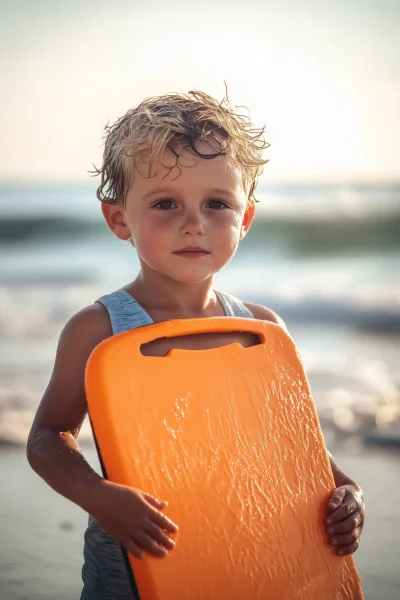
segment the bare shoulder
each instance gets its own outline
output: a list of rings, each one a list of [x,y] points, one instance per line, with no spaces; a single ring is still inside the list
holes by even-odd
[[[94,348],[104,340],[112,336],[112,329],[108,313],[101,303],[95,303],[83,309],[70,318],[61,332],[58,344],[54,368],[54,372],[57,374],[69,372],[69,376],[73,377],[72,373],[83,373],[88,359]]]
[[[68,343],[72,341],[83,349],[93,348],[101,342],[112,335],[112,330],[110,320],[106,309],[99,303],[95,303],[78,312],[68,321],[63,330],[60,337],[60,343]]]
[[[112,335],[112,329],[108,313],[101,303],[94,303],[75,314],[67,323],[61,333],[58,344],[51,385],[57,385],[65,390],[74,385],[82,387],[87,360],[96,346]]]
[[[84,378],[87,361],[91,353],[100,342],[112,335],[112,330],[107,311],[102,305],[96,303],[75,314],[67,323],[61,333],[59,340],[51,378],[41,401],[29,436],[30,440],[34,439],[37,432],[44,428],[48,428],[59,431],[70,431],[77,435],[87,411]]]
[[[256,304],[246,302],[245,305],[251,312],[255,319],[263,320],[272,322],[278,325],[287,332],[287,328],[285,323],[282,318],[270,309],[264,306]]]

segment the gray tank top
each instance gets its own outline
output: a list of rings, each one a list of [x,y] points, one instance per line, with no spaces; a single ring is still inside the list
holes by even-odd
[[[99,524],[93,517],[89,516],[88,526],[84,536],[84,564],[82,570],[83,587],[81,596],[81,600],[138,600],[139,596],[126,564],[126,557],[117,541],[102,529]],[[122,290],[117,291],[97,299],[107,309],[111,322],[113,335],[138,327],[153,323],[152,319],[130,294]],[[249,318],[254,318],[249,309],[238,299],[230,295],[216,291],[217,296],[223,306],[226,316]]]

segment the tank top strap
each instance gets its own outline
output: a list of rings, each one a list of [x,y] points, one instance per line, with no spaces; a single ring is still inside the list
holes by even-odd
[[[96,301],[103,305],[108,312],[111,323],[113,335],[153,323],[152,319],[149,315],[135,299],[127,292],[123,290],[118,290],[107,295],[101,297]],[[216,293],[224,309],[226,316],[246,318],[255,318],[250,310],[246,307],[242,301],[232,295],[215,290]]]
[[[105,307],[109,315],[112,327],[113,335],[146,325],[154,323],[148,314],[134,298],[127,292],[123,290],[118,290],[114,292],[100,297],[97,301]]]
[[[254,317],[250,310],[246,307],[242,301],[232,295],[215,290],[216,293],[225,311],[226,316],[238,317],[245,318],[254,318]]]

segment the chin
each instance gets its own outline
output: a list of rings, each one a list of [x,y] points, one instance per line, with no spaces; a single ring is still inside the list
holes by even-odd
[[[193,284],[197,283],[201,283],[208,279],[214,275],[215,271],[200,272],[200,271],[196,272],[195,269],[193,272],[181,273],[173,272],[175,273],[169,273],[167,276],[174,281],[180,283]]]
[[[169,278],[178,283],[187,284],[194,284],[201,283],[206,280],[210,278],[214,274],[209,274],[203,277],[195,276],[178,277],[176,276],[171,277]]]

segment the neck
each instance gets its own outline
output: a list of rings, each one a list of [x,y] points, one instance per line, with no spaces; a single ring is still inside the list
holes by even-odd
[[[156,312],[169,313],[173,315],[178,315],[179,318],[193,318],[209,316],[220,305],[213,288],[214,279],[213,275],[204,281],[197,283],[185,283],[177,282],[152,270],[142,268],[136,280],[130,285],[128,290],[145,309],[151,311]]]

